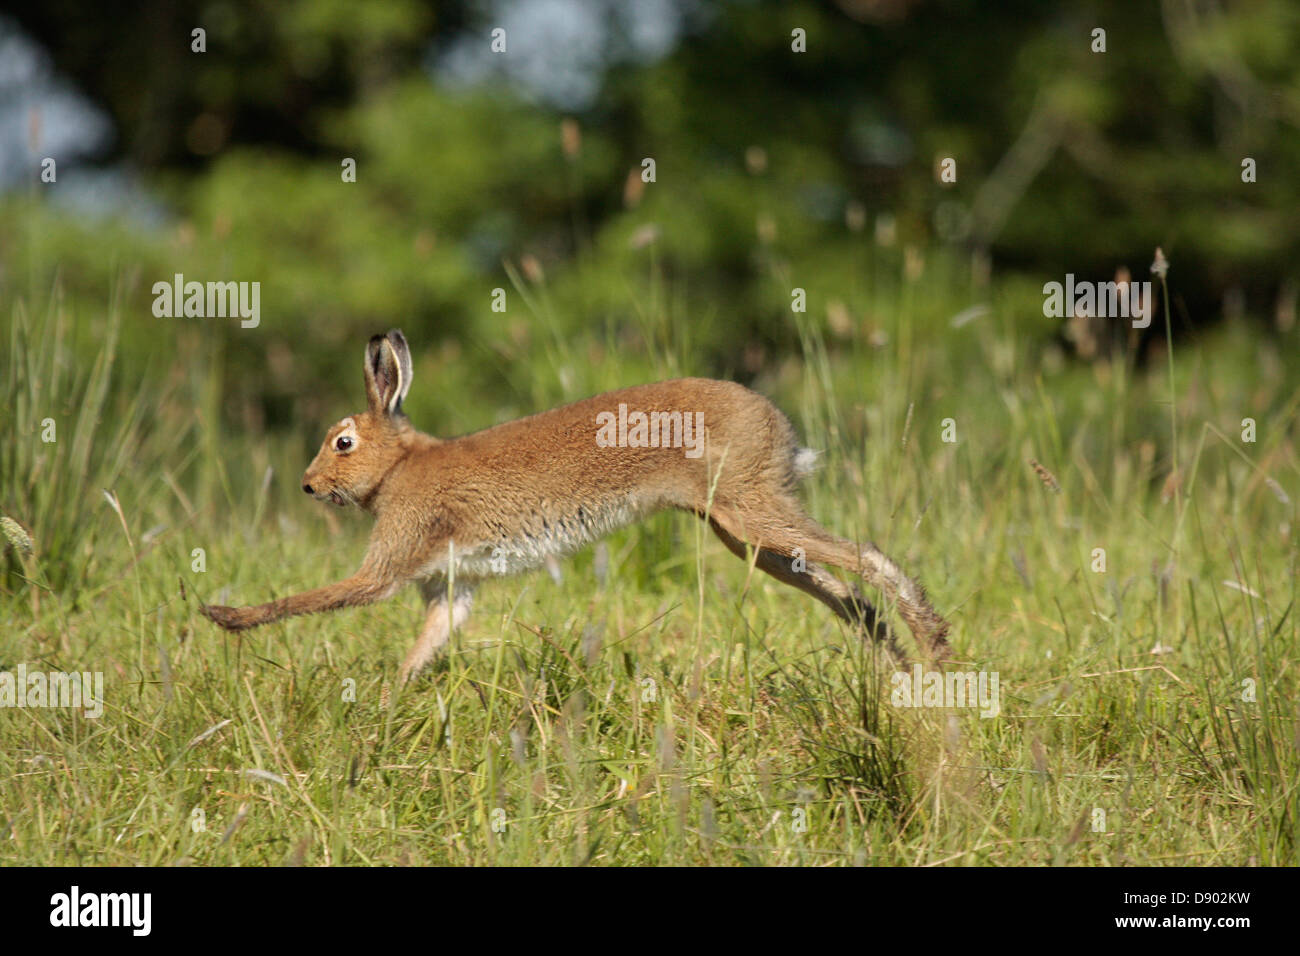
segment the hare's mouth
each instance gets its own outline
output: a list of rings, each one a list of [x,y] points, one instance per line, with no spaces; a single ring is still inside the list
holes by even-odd
[[[340,507],[344,507],[346,503],[342,495],[336,491],[330,491],[327,496],[327,499],[333,504]]]

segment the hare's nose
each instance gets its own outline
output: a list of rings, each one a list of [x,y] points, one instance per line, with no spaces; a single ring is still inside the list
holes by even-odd
[[[314,489],[312,487],[309,483],[304,482],[302,486],[302,490],[309,495],[314,493]]]

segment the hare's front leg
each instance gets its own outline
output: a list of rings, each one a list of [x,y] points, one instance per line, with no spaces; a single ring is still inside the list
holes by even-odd
[[[461,627],[471,612],[473,595],[472,585],[458,581],[455,586],[453,599],[449,602],[446,579],[425,579],[419,585],[421,593],[427,605],[426,618],[418,639],[408,652],[399,673],[399,683],[404,684],[420,673],[447,643],[454,629]]]
[[[227,630],[238,631],[274,622],[286,617],[332,610],[377,602],[391,596],[403,581],[388,575],[377,575],[364,569],[356,574],[340,582],[263,604],[243,607],[232,607],[209,605],[201,607],[200,612],[210,620]]]
[[[202,606],[199,611],[207,618],[227,630],[239,631],[273,622],[291,616],[323,612],[375,603],[386,599],[415,577],[431,556],[444,553],[447,544],[441,540],[408,542],[400,526],[396,529],[381,519],[372,532],[367,554],[357,572],[339,582],[262,604],[244,607]]]

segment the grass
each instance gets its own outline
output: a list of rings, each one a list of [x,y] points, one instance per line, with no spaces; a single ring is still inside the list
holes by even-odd
[[[379,606],[281,623],[234,639],[197,616],[198,601],[258,602],[346,575],[361,558],[367,520],[325,513],[296,491],[302,436],[250,437],[220,420],[219,357],[201,341],[148,369],[117,367],[110,337],[84,379],[72,350],[124,322],[116,307],[78,317],[55,295],[42,310],[17,301],[1,390],[10,422],[0,510],[32,532],[34,554],[7,549],[0,579],[0,670],[103,671],[107,695],[101,719],[62,709],[0,709],[0,861],[6,864],[1049,865],[1295,865],[1300,827],[1300,726],[1297,722],[1297,407],[1296,336],[1231,322],[1142,364],[1125,354],[1091,366],[1064,357],[1011,283],[994,288],[988,313],[952,329],[970,294],[908,281],[890,301],[849,299],[854,314],[870,313],[884,340],[832,333],[816,315],[797,316],[803,355],[770,367],[757,381],[825,455],[806,492],[813,515],[840,534],[874,540],[922,580],[954,625],[955,669],[998,673],[1002,713],[892,706],[893,667],[813,601],[746,568],[686,516],[661,516],[567,562],[561,583],[543,574],[485,585],[454,653],[410,691],[393,687],[398,663],[421,618],[414,588]],[[520,394],[580,395],[637,373],[595,332],[514,363]],[[662,328],[644,315],[644,348],[666,372],[706,372],[673,343],[671,309]],[[441,393],[427,359],[416,367],[417,409],[463,398]],[[40,407],[58,408],[58,442],[40,443]],[[1243,418],[1255,420],[1256,441],[1242,441]]]

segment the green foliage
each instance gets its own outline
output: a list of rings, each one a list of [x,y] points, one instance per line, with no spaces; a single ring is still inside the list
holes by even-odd
[[[119,320],[115,313],[99,326],[103,338],[92,366],[79,368],[69,360],[74,329],[61,302],[54,300],[47,315],[33,321],[21,303],[11,304],[12,316],[3,380],[3,407],[12,428],[10,440],[0,445],[0,512],[28,528],[43,576],[29,585],[73,591],[84,583],[101,529],[102,489],[111,488],[129,467],[140,465],[140,435],[145,414],[157,410],[149,401],[117,395],[113,383]],[[7,548],[4,567],[6,591],[20,589],[25,574],[20,548]]]

